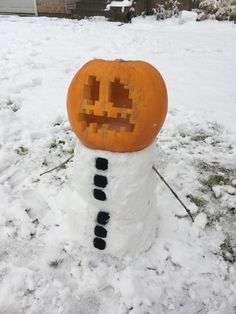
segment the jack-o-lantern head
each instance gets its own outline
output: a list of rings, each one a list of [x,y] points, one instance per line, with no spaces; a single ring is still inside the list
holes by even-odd
[[[165,118],[167,110],[167,90],[163,79],[159,72],[152,66],[146,62],[142,61],[126,61],[120,60],[110,61],[95,59],[85,64],[77,73],[73,79],[69,88],[67,101],[68,115],[72,128],[83,144],[90,148],[110,151],[115,152],[129,152],[141,150],[150,144],[154,139],[161,128]]]

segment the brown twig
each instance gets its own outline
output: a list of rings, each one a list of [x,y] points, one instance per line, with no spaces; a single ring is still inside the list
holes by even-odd
[[[153,164],[152,168],[162,181],[169,189],[175,197],[180,203],[184,208],[191,219],[193,223],[194,221],[194,220],[190,211],[186,206],[181,200],[179,197],[170,186],[159,172]]]
[[[74,154],[71,156],[65,161],[59,165],[55,167],[40,174],[40,176],[41,176],[48,173],[60,168],[61,168],[67,163],[74,157]]]

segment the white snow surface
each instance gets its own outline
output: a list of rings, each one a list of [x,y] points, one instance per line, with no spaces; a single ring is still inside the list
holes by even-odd
[[[40,17],[0,16],[0,228],[0,313],[9,314],[21,313],[30,314],[59,314],[128,313],[132,314],[183,313],[233,314],[236,310],[236,273],[235,264],[236,224],[235,220],[236,116],[235,102],[236,98],[236,25],[229,22],[189,22],[179,25],[178,18],[157,22],[154,17],[136,18],[130,23],[118,28],[119,23],[111,23],[100,17],[82,21]],[[88,250],[72,239],[65,220],[72,201],[69,184],[75,163],[73,158],[62,167],[41,175],[69,158],[72,154],[77,140],[70,129],[66,112],[66,95],[69,84],[74,75],[83,64],[93,58],[116,59],[140,59],[149,62],[159,69],[166,82],[169,95],[169,109],[167,119],[156,141],[157,156],[155,164],[158,169],[193,214],[196,222],[191,222],[185,211],[158,177],[156,193],[159,220],[157,224],[155,241],[149,250],[132,257],[117,258]]]
[[[196,12],[183,10],[183,11],[180,12],[179,19],[179,24],[182,24],[190,22],[195,21],[197,20],[198,14]]]
[[[124,9],[126,7],[130,7],[132,6],[132,2],[134,1],[124,0],[122,1],[110,1],[112,2],[108,4],[106,8],[107,8],[109,11],[111,7],[119,7]]]

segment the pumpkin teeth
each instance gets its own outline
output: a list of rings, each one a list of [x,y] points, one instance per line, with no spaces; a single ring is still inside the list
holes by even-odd
[[[109,124],[107,123],[105,123],[101,125],[103,129],[104,129],[108,130],[109,128]]]
[[[122,126],[121,128],[120,126],[120,131],[119,132],[124,135],[125,133],[126,135],[127,129],[127,128]]]
[[[112,109],[111,108],[108,112],[108,117],[111,118],[116,118],[117,116],[117,111]]]
[[[94,101],[89,99],[85,99],[84,105],[92,106],[95,105],[96,102]]]
[[[130,123],[130,114],[118,113],[117,112],[116,117],[112,117],[108,116],[106,111],[103,112],[103,115],[94,115],[94,110],[90,110],[88,111],[93,113],[92,114],[88,113],[89,112],[79,114],[78,121],[80,122],[81,128],[83,131],[87,130],[91,130],[91,132],[96,133],[98,133],[102,128],[104,136],[104,132],[112,130],[114,130],[117,134],[121,129],[123,134],[124,130],[126,132],[133,132],[135,125],[135,123]]]
[[[79,123],[79,127],[82,132],[85,131],[88,125],[86,121],[82,121]]]
[[[97,132],[98,134],[98,135],[103,137],[104,133],[101,128],[100,129],[99,128]]]
[[[91,131],[93,133],[97,133],[98,127],[98,123],[90,123],[88,126],[88,127]]]
[[[95,116],[100,116],[98,117],[107,116],[107,112],[105,111],[101,111],[98,107],[94,107],[93,113],[91,113]],[[86,113],[89,114],[90,114],[91,108],[90,110],[88,109]]]
[[[114,137],[118,134],[118,131],[113,129],[108,129],[109,135],[109,136],[113,138]]]
[[[122,113],[121,111],[121,118],[125,119],[127,117],[127,113],[123,111]]]

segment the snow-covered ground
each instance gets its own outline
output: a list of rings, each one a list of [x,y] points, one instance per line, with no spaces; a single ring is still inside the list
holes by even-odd
[[[133,19],[133,23],[121,26],[117,23],[110,23],[100,18],[79,21],[73,20],[9,16],[0,16],[0,314],[11,314],[59,314],[128,313],[132,314],[187,313],[232,314],[236,312],[236,270],[235,266],[236,224],[235,206],[236,180],[236,25],[228,22],[205,21],[200,23],[190,22],[179,25],[177,19],[158,22],[152,17]],[[156,166],[160,172],[194,213],[195,221],[193,225],[182,208],[159,179],[157,193],[159,220],[155,242],[148,251],[137,256],[118,259],[103,254],[91,253],[71,239],[65,218],[70,207],[70,180],[74,165],[72,158],[64,167],[39,176],[44,172],[56,166],[71,156],[76,140],[67,120],[66,107],[66,96],[69,83],[76,72],[84,63],[93,58],[116,59],[141,59],[149,62],[159,69],[167,84],[169,96],[169,110],[166,122],[158,138]]]

